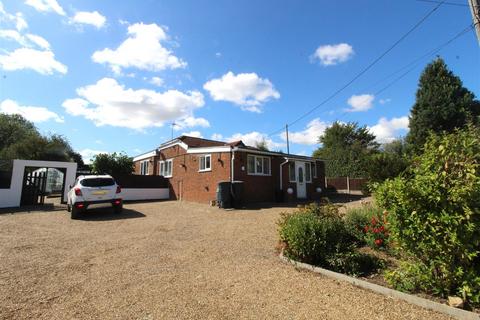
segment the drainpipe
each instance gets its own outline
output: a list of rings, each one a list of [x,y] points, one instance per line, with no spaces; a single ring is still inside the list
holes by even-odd
[[[286,159],[286,161],[280,164],[280,190],[283,190],[283,182],[282,184],[283,176],[283,172],[282,170],[283,166],[289,162],[289,159]]]
[[[231,146],[230,156],[231,158],[231,164],[230,181],[233,182],[234,180],[234,166],[235,154],[233,148],[233,146]]]

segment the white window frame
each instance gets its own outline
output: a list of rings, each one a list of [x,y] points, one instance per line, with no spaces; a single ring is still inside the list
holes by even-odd
[[[212,170],[212,163],[211,154],[207,154],[203,155],[200,155],[199,158],[199,172],[207,172]],[[207,159],[208,157],[210,166],[208,167],[206,166],[207,164],[206,158]],[[202,162],[204,162],[204,167],[202,170]]]
[[[310,162],[305,162],[305,175],[304,173],[305,178],[305,182],[307,183],[311,183],[312,181],[312,163]],[[309,169],[307,171],[307,167],[308,165]],[[309,172],[309,176],[308,177],[307,172]],[[310,179],[307,179],[308,178]]]
[[[316,162],[312,162],[312,167],[311,165],[312,172],[311,170],[312,174],[312,178],[317,178],[317,164]]]
[[[160,161],[159,162],[159,175],[161,175],[165,177],[166,178],[171,178],[173,175],[173,159],[166,159],[168,160]]]
[[[298,182],[297,181],[297,178],[295,162],[293,161],[288,163],[288,170],[289,182],[294,183]],[[291,180],[291,176],[293,172],[294,178],[294,180]],[[292,168],[293,165],[293,170]]]
[[[140,175],[149,175],[149,160],[144,160],[140,162]]]
[[[271,157],[252,155],[248,155],[247,158],[247,174],[250,175],[267,176],[271,176]],[[249,159],[252,158],[253,156],[254,162],[254,168],[253,172],[250,172],[249,163]],[[268,173],[264,173],[264,159],[267,159],[268,163]],[[257,172],[257,161],[261,161],[262,172]],[[257,159],[261,159],[262,160],[257,160]]]

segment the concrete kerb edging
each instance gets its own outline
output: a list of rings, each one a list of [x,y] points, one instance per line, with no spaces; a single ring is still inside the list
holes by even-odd
[[[381,286],[362,280],[339,273],[292,260],[284,256],[282,251],[280,254],[280,259],[285,262],[293,265],[298,268],[315,272],[334,279],[347,282],[361,288],[365,289],[387,296],[403,300],[409,303],[428,309],[451,316],[457,319],[468,320],[480,320],[480,315],[475,313],[460,309],[419,297]]]

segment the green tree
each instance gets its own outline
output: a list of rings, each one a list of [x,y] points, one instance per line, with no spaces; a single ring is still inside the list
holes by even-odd
[[[42,136],[38,131],[32,122],[28,121],[20,115],[9,115],[0,113],[0,159],[15,159],[38,160],[65,161],[72,161],[76,162],[81,166],[84,164],[80,154],[76,153],[71,146],[66,138],[60,135]]]
[[[338,176],[365,177],[366,173],[365,168],[365,163],[369,156],[378,151],[379,144],[375,142],[375,136],[369,132],[367,126],[359,127],[356,122],[345,123],[335,122],[333,125],[326,129],[324,133],[318,140],[322,145],[319,149],[315,150],[313,155],[314,157],[326,160],[326,174],[333,177]]]
[[[130,174],[132,173],[134,169],[133,158],[129,157],[124,153],[117,153],[115,152],[111,154],[102,153],[95,156],[91,166],[94,173],[99,174],[109,174],[115,176],[115,175]]]
[[[20,115],[9,115],[0,113],[0,150],[4,150],[6,148],[25,139],[27,139],[33,136],[40,136],[40,135],[35,127],[32,122],[28,121]]]
[[[388,280],[397,287],[405,289],[421,289],[444,295],[457,295],[465,298],[478,305],[480,305],[480,128],[470,125],[463,129],[456,129],[453,133],[442,135],[431,135],[427,140],[423,153],[415,158],[408,174],[385,182],[375,190],[375,198],[378,204],[389,211],[390,231],[403,252],[409,253],[416,263],[404,265],[401,269],[389,275]]]
[[[367,178],[369,183],[378,182],[382,182],[389,178],[393,178],[399,175],[404,172],[408,165],[408,160],[404,157],[398,156],[392,153],[382,152],[371,155],[368,159],[365,164],[365,169],[367,174]]]
[[[460,78],[453,74],[441,58],[437,58],[431,63],[427,65],[420,77],[415,103],[411,110],[409,126],[410,130],[407,136],[407,140],[414,154],[419,154],[422,150],[430,130],[436,133],[447,132],[451,132],[456,128],[461,128],[470,122],[477,123],[480,112],[480,104],[475,98],[474,94],[464,87]]]
[[[367,177],[370,184],[376,182],[382,182],[389,178],[393,178],[404,172],[409,164],[409,159],[407,155],[407,145],[404,139],[396,139],[388,143],[382,145],[378,153],[373,153],[365,163],[365,169],[367,173]]]
[[[386,143],[381,146],[381,151],[382,151],[386,153],[396,155],[402,157],[406,157],[408,154],[408,145],[405,139],[406,138],[399,138],[387,143]]]
[[[265,151],[269,151],[267,142],[266,141],[264,137],[261,141],[257,141],[255,144],[255,147],[260,150]]]

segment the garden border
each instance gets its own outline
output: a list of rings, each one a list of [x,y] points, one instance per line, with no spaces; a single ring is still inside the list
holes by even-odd
[[[358,287],[372,291],[387,296],[399,299],[415,305],[441,313],[451,316],[457,319],[468,320],[479,320],[480,316],[479,314],[461,309],[456,308],[443,304],[419,297],[388,288],[349,276],[318,267],[308,264],[296,261],[284,256],[282,251],[279,256],[282,261],[293,265],[298,268],[312,271],[337,280],[345,281]]]

